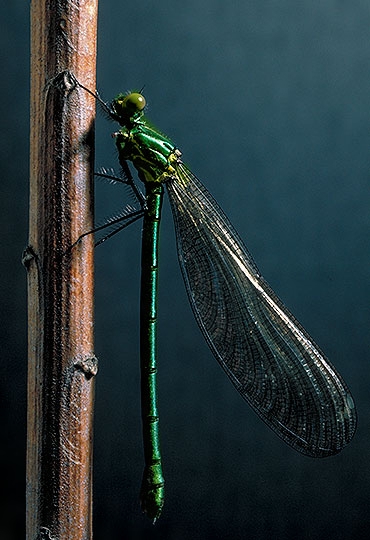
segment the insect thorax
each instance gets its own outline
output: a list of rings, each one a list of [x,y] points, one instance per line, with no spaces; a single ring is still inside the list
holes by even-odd
[[[116,144],[118,149],[120,161],[131,161],[136,169],[141,180],[145,183],[161,183],[173,176],[174,170],[172,164],[179,159],[180,153],[175,147],[169,139],[145,123],[140,122],[130,129],[123,126],[116,135]]]

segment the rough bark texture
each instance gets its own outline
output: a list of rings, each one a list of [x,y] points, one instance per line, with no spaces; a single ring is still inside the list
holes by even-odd
[[[92,215],[93,134],[95,107],[94,99],[74,84],[72,73],[87,87],[95,89],[97,0],[54,1],[32,0],[31,5],[31,125],[30,190],[30,237],[24,260],[28,271],[29,303],[28,441],[27,450],[27,539],[79,540],[92,538],[92,436],[94,381],[97,365],[93,352],[93,238],[89,235],[71,249],[80,234],[93,228]]]

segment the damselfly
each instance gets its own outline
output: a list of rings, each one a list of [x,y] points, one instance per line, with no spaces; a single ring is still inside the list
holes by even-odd
[[[103,240],[143,216],[140,336],[141,360],[141,386],[143,437],[145,464],[141,493],[142,508],[154,521],[160,515],[164,501],[164,483],[160,455],[156,380],[157,364],[157,293],[159,257],[158,246],[163,194],[166,187],[174,217],[179,261],[191,306],[199,326],[212,352],[240,394],[266,423],[287,443],[304,454],[314,457],[324,457],[338,453],[352,438],[356,425],[356,413],[353,399],[345,382],[305,330],[283,304],[263,278],[249,252],[221,208],[198,179],[183,162],[178,148],[147,121],[144,112],[146,103],[142,93],[119,94],[109,105],[79,83],[82,88],[93,94],[108,114],[121,128],[114,134],[120,164],[124,174],[120,180],[131,187],[139,205],[137,210],[126,209],[122,215],[107,224],[113,228]],[[127,161],[132,162],[145,188],[145,196],[141,193],[130,172]]]

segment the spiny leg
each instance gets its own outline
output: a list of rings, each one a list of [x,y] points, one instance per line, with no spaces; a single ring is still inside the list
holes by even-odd
[[[126,185],[130,187],[135,197],[136,201],[140,206],[139,210],[130,210],[126,207],[123,211],[122,214],[114,218],[110,219],[104,224],[84,233],[72,244],[71,249],[76,245],[86,236],[116,225],[121,225],[112,230],[95,243],[95,248],[128,226],[144,216],[146,208],[146,199],[135,183],[129,168],[127,162],[122,162],[122,172],[123,176],[117,176],[112,174],[108,174],[104,172],[95,173],[95,176],[108,179]]]

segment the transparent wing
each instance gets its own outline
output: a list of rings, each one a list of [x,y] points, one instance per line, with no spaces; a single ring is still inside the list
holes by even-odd
[[[211,195],[194,175],[180,162],[176,170],[176,178],[166,183],[174,217],[179,259],[189,298],[197,321],[213,353],[239,392],[269,426],[286,442],[300,452],[315,457],[324,457],[337,453],[352,439],[356,426],[356,413],[353,399],[344,381],[300,324],[295,319],[261,276],[251,256],[226,216]]]

